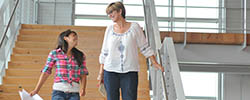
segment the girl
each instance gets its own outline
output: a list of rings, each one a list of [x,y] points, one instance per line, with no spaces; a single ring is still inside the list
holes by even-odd
[[[57,68],[56,69],[54,80],[52,96],[52,100],[80,100],[80,96],[85,96],[86,80],[87,82],[86,77],[88,73],[86,66],[86,59],[84,54],[76,48],[75,48],[77,44],[78,40],[78,37],[76,32],[69,30],[68,30],[61,33],[58,38],[58,44],[56,49],[51,51],[48,56],[47,62],[45,66],[42,71],[41,75],[37,84],[35,88],[30,94],[32,96],[38,93],[40,89],[51,73],[53,67]],[[82,85],[82,88],[80,88],[80,81]]]

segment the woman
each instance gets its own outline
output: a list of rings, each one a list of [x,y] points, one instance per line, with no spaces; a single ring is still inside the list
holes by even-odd
[[[47,62],[45,66],[42,71],[41,75],[37,84],[35,88],[30,94],[32,96],[38,93],[40,89],[51,73],[53,67],[57,68],[56,69],[54,80],[52,96],[52,100],[80,100],[80,96],[84,96],[85,94],[86,81],[87,81],[86,77],[88,73],[86,66],[86,59],[84,54],[76,48],[75,48],[77,44],[78,40],[78,37],[76,32],[69,30],[68,30],[61,33],[58,38],[58,44],[56,49],[51,51],[48,56]],[[82,86],[81,90],[79,82],[81,82]]]
[[[154,53],[151,49],[146,40],[143,32],[139,24],[132,22],[127,22],[125,18],[125,10],[124,5],[120,2],[116,2],[109,4],[107,8],[106,7],[106,12],[111,20],[115,23],[107,27],[104,38],[101,53],[99,57],[100,67],[99,75],[98,76],[99,86],[103,80],[104,81],[104,85],[106,89],[107,95],[107,100],[119,100],[120,96],[119,90],[121,87],[122,96],[122,100],[137,100],[138,74],[139,69],[138,50],[139,47],[141,53],[147,58],[149,57],[153,65],[158,69],[164,71],[163,67],[157,63],[155,58]]]

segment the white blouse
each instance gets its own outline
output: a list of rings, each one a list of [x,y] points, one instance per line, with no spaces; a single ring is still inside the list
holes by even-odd
[[[138,47],[140,51],[146,58],[155,54],[154,53],[153,51],[150,47],[139,24],[133,22],[128,30],[124,33],[115,33],[113,29],[113,25],[108,26],[106,29],[102,47],[100,57],[99,55],[99,60],[100,64],[104,64],[104,70],[111,72],[124,73],[126,73],[132,71],[139,71],[139,70]]]

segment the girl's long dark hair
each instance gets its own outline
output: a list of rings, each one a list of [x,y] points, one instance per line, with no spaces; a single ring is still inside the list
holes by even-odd
[[[69,29],[63,32],[58,36],[58,40],[57,47],[56,49],[60,49],[59,48],[63,50],[64,53],[67,53],[68,49],[68,45],[67,41],[64,40],[65,35],[67,38],[70,34],[74,34],[76,35],[78,34],[74,31],[72,31]],[[83,52],[82,52],[76,48],[74,48],[76,47],[72,48],[71,53],[72,51],[72,54],[76,60],[78,65],[79,65],[79,68],[82,64],[83,60],[84,60],[86,59],[82,57],[84,56]]]

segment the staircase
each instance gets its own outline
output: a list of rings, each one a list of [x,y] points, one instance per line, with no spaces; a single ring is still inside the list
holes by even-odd
[[[81,100],[106,100],[106,98],[101,95],[98,91],[97,84],[97,80],[96,80],[99,70],[99,64],[98,60],[101,48],[103,38],[105,30],[105,27],[93,27],[71,26],[62,26],[40,25],[32,25],[24,24],[20,30],[20,33],[16,42],[11,58],[11,62],[9,62],[8,68],[6,71],[6,75],[3,79],[3,83],[0,87],[0,100],[20,100],[19,93],[17,92],[23,88],[28,92],[32,91],[35,87],[38,81],[40,74],[40,72],[45,64],[49,52],[56,47],[57,37],[61,32],[67,29],[75,30],[78,34],[78,45],[77,47],[85,53],[87,58],[87,66],[89,73],[87,81],[86,95],[83,97],[81,97]],[[139,74],[138,100],[150,100],[149,89],[149,82],[147,76],[147,70],[145,58],[140,54],[140,64],[141,66]],[[53,80],[53,72],[40,90],[39,95],[45,100],[50,100],[51,96]]]

